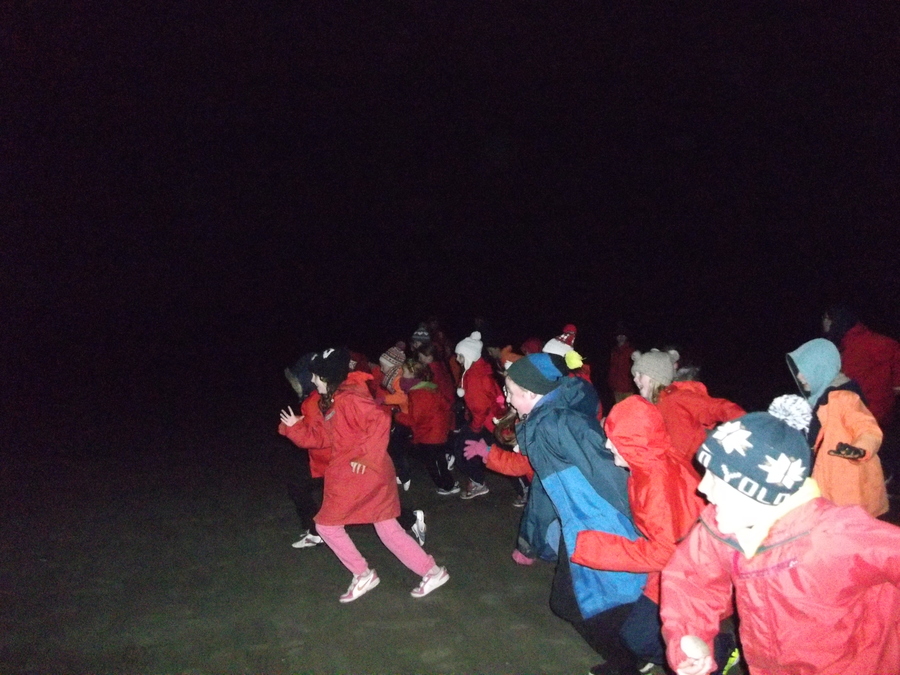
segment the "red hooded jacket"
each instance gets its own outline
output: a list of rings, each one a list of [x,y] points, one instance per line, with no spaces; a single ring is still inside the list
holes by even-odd
[[[375,403],[367,387],[371,375],[360,372],[351,372],[335,393],[332,407],[319,419],[303,421],[293,433],[302,447],[331,447],[331,457],[324,475],[324,490],[322,507],[315,517],[315,523],[323,525],[340,525],[374,523],[395,518],[401,513],[394,466],[387,450],[391,421],[390,413]],[[358,462],[366,467],[363,473],[354,473],[350,462]]]
[[[680,663],[685,657],[680,645],[681,636],[696,635],[710,646],[735,596],[742,649],[751,675],[866,675],[900,673],[900,527],[873,519],[859,507],[840,507],[819,497],[793,509],[774,524],[756,555],[748,559],[730,536],[720,533],[715,524],[715,506],[709,505],[663,572],[661,615],[670,666]]]
[[[650,573],[643,594],[659,604],[660,573],[675,551],[677,542],[684,537],[696,521],[706,502],[696,492],[697,481],[690,466],[674,451],[659,410],[640,396],[631,396],[612,407],[606,422],[606,432],[609,439],[629,465],[628,493],[634,524],[645,537],[631,542],[628,538],[597,531],[582,531],[578,535],[572,561],[596,569]]]
[[[436,359],[427,365],[432,375],[432,382],[437,385],[439,391],[451,406],[456,399],[456,385],[452,376],[446,364],[442,361]]]

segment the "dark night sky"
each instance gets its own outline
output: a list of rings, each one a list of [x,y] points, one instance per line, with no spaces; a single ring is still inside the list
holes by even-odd
[[[569,320],[580,325],[583,351],[603,363],[612,324],[625,317],[649,340],[693,344],[722,384],[781,367],[784,352],[812,336],[826,301],[850,300],[877,329],[900,331],[897,215],[900,211],[900,15],[897,3],[696,3],[684,8],[670,3],[417,3],[171,2],[21,2],[0,10],[3,79],[0,181],[0,298],[5,306],[4,413],[16,412],[25,402],[110,401],[147,410],[171,400],[282,386],[279,370],[304,350],[348,340],[374,356],[431,312],[439,314],[460,334],[478,314],[520,339],[533,332],[548,338]]]

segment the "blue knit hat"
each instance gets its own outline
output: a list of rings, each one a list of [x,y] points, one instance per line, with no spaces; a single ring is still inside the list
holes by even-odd
[[[507,371],[507,377],[524,389],[540,395],[546,394],[558,387],[563,381],[568,371],[563,358],[555,354],[541,353],[528,355],[515,361]]]
[[[722,424],[710,431],[697,453],[697,460],[709,471],[743,494],[764,505],[775,506],[800,489],[811,470],[811,452],[803,433],[767,412],[754,412]]]

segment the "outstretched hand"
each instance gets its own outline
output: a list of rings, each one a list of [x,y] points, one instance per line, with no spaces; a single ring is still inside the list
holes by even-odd
[[[287,410],[281,410],[280,415],[281,422],[290,427],[296,424],[301,418],[297,417],[290,406],[288,406]]]

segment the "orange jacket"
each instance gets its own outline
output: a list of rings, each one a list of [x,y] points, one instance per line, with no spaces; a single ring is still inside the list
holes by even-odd
[[[812,476],[819,484],[823,496],[839,505],[860,505],[875,517],[886,513],[889,507],[882,467],[877,453],[881,445],[883,434],[874,417],[857,394],[851,391],[837,389],[829,393],[825,404],[818,406],[816,415],[822,425],[814,444],[815,460]],[[863,449],[867,453],[859,460],[852,460],[827,454],[842,442]]]
[[[391,383],[392,392],[388,391],[384,398],[384,403],[391,406],[396,406],[400,408],[401,413],[408,413],[409,411],[407,395],[400,386],[400,380],[403,374],[398,370],[398,373]]]

